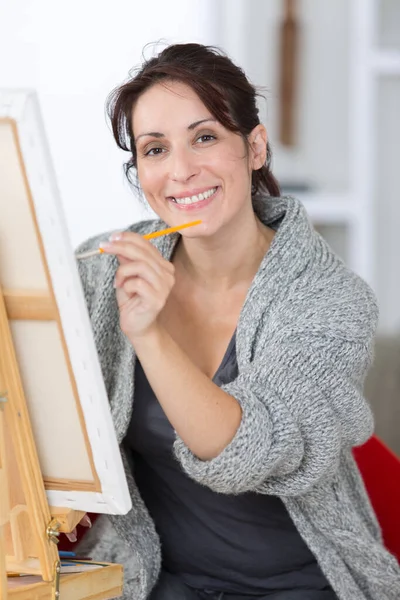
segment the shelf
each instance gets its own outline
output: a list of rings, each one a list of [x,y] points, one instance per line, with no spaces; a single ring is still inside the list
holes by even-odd
[[[121,565],[113,564],[108,565],[97,569],[80,573],[60,575],[60,598],[64,600],[108,600],[121,596],[122,592],[123,570]],[[8,600],[53,600],[54,596],[54,588],[53,583],[41,581],[32,583],[32,579],[40,579],[29,577],[17,577],[8,579]]]
[[[357,203],[352,195],[347,193],[300,193],[295,195],[304,205],[311,221],[318,224],[341,224],[350,225],[354,222],[354,218],[357,208]]]
[[[376,74],[383,75],[400,76],[400,51],[380,50],[375,50],[372,54],[372,67]]]

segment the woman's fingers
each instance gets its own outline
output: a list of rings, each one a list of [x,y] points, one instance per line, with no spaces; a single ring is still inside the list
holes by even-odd
[[[165,272],[170,273],[174,273],[174,266],[169,261],[165,260],[155,248],[147,241],[140,238],[140,236],[135,236],[140,239],[133,238],[133,240],[127,241],[116,242],[104,245],[104,253],[113,254],[117,256],[121,265],[136,262],[144,263],[152,267],[153,270],[161,277]]]
[[[169,295],[175,283],[174,266],[163,258],[158,250],[151,243],[140,236],[131,232],[124,232],[119,238],[102,245],[104,252],[116,256],[120,263],[115,276],[116,297],[120,312],[120,326],[123,331],[133,343],[136,338],[143,335],[153,326]]]
[[[124,232],[116,238],[101,244],[101,246],[105,253],[116,254],[131,260],[134,260],[146,257],[150,259],[151,258],[162,265],[162,263],[171,264],[163,258],[160,253],[150,242],[139,235],[131,232]]]
[[[74,530],[72,532],[68,533],[65,534],[69,541],[73,543],[75,543],[77,540],[77,530],[75,527]]]
[[[85,514],[80,521],[79,524],[83,526],[91,528],[92,527],[92,523],[90,517],[86,514]]]
[[[92,525],[90,517],[86,514],[85,514],[80,521],[79,524],[85,527],[92,527]],[[68,539],[71,543],[75,543],[77,540],[77,530],[75,527],[72,532],[68,533],[65,534]]]
[[[134,304],[137,306],[141,305],[147,308],[153,307],[151,308],[157,312],[162,308],[165,302],[165,298],[167,295],[167,289],[164,294],[160,293],[155,294],[154,289],[145,279],[139,278],[128,278],[124,283],[121,289],[122,289],[126,297],[126,302],[129,302],[132,298],[136,297],[137,302]],[[122,301],[121,308],[123,309],[125,302]]]
[[[166,277],[168,280],[173,278],[173,270],[169,269],[168,271],[159,267],[152,262],[136,261],[132,261],[122,264],[117,270],[114,284],[116,288],[122,287],[127,279],[139,277],[146,281],[158,292],[161,288]]]
[[[173,283],[174,267],[170,262],[165,260],[158,251],[149,242],[138,235],[130,232],[121,233],[121,238],[103,245],[105,252],[116,255],[120,261],[120,265],[117,271],[114,284],[116,288],[124,288],[126,294],[132,286],[125,287],[125,282],[132,278],[140,278],[144,280],[153,287],[155,291],[160,292],[163,288],[166,278],[168,287]]]

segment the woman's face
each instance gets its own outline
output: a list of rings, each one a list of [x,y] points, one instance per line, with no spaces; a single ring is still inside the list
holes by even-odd
[[[260,168],[265,161],[266,134],[262,125],[257,126],[249,136],[250,152],[240,136],[224,128],[211,114],[191,88],[179,82],[157,83],[140,96],[133,110],[133,130],[137,152],[137,168],[140,185],[150,206],[161,219],[172,226],[200,219],[204,224],[185,231],[185,235],[193,237],[215,234],[220,228],[251,210],[251,174],[253,168]]]

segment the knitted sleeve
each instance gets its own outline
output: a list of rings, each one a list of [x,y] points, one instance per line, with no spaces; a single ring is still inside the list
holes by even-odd
[[[175,442],[174,451],[183,468],[191,478],[221,493],[236,494],[251,490],[283,496],[295,496],[305,493],[324,478],[332,476],[338,467],[341,451],[363,443],[371,436],[373,428],[372,413],[363,396],[362,383],[371,360],[372,344],[361,341],[352,341],[333,336],[293,332],[278,341],[269,340],[267,349],[233,382],[223,386],[223,390],[237,399],[242,409],[242,420],[233,440],[217,457],[207,461],[198,459],[178,436]]]

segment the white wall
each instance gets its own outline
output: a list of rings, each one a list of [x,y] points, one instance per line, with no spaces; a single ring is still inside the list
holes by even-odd
[[[247,72],[255,84],[267,86],[267,110],[261,102],[262,116],[268,127],[275,153],[274,169],[279,178],[303,178],[321,188],[336,191],[346,188],[349,183],[347,129],[348,58],[348,0],[304,0],[300,1],[303,36],[300,55],[299,144],[295,150],[285,150],[277,140],[277,101],[278,45],[277,28],[283,3],[279,0],[151,0],[71,0],[67,2],[47,0],[0,0],[0,86],[35,87],[38,91],[72,243],[76,244],[91,234],[125,225],[142,217],[145,211],[125,182],[122,170],[124,154],[117,149],[104,119],[104,101],[110,90],[125,78],[130,68],[140,62],[143,45],[164,38],[167,42],[196,41],[222,45]],[[376,196],[377,252],[377,291],[381,309],[381,331],[392,331],[400,327],[400,278],[398,274],[400,206],[397,182],[397,173],[400,150],[400,120],[397,112],[400,101],[400,81],[394,80],[382,83],[379,92],[377,163],[379,192]],[[400,45],[398,22],[399,1],[395,0],[380,0],[384,9],[380,37],[384,43]]]
[[[225,10],[228,14],[224,35],[224,44],[228,52],[235,56],[254,84],[265,88],[266,102],[261,100],[259,105],[262,119],[266,123],[274,152],[274,170],[279,179],[293,179],[310,183],[317,188],[336,192],[347,188],[349,179],[348,164],[347,124],[348,68],[348,31],[349,11],[348,0],[300,0],[299,6],[300,31],[298,61],[298,112],[297,117],[298,131],[296,147],[288,149],[280,145],[278,136],[279,34],[283,4],[280,0],[225,0]]]
[[[298,109],[298,140],[295,149],[288,149],[280,145],[278,138],[278,78],[279,26],[281,21],[283,4],[280,0],[222,0],[227,18],[220,18],[225,47],[244,68],[254,83],[266,88],[267,103],[260,102],[262,117],[267,126],[274,152],[274,171],[280,181],[289,179],[314,185],[315,189],[339,193],[347,188],[350,182],[349,129],[349,41],[351,35],[357,35],[349,29],[350,0],[302,0],[298,1],[300,26]],[[377,187],[375,195],[374,220],[376,226],[375,285],[381,312],[380,331],[387,333],[400,330],[400,234],[400,199],[398,179],[398,166],[400,158],[400,78],[380,78],[376,88],[377,110],[375,122],[370,123],[375,155],[374,170]],[[380,7],[377,43],[388,48],[400,50],[400,2],[396,0],[375,0]],[[343,246],[343,230],[337,227],[323,230],[336,250]]]
[[[117,149],[104,117],[104,104],[107,94],[127,76],[129,70],[140,62],[143,48],[146,44],[163,39],[168,43],[174,42],[197,41],[203,43],[215,43],[216,22],[212,0],[142,0],[69,0],[65,2],[50,0],[0,0],[0,87],[34,87],[38,92],[72,244],[76,244],[92,234],[126,225],[140,218],[144,213],[144,209],[124,180],[122,165],[126,154]]]

